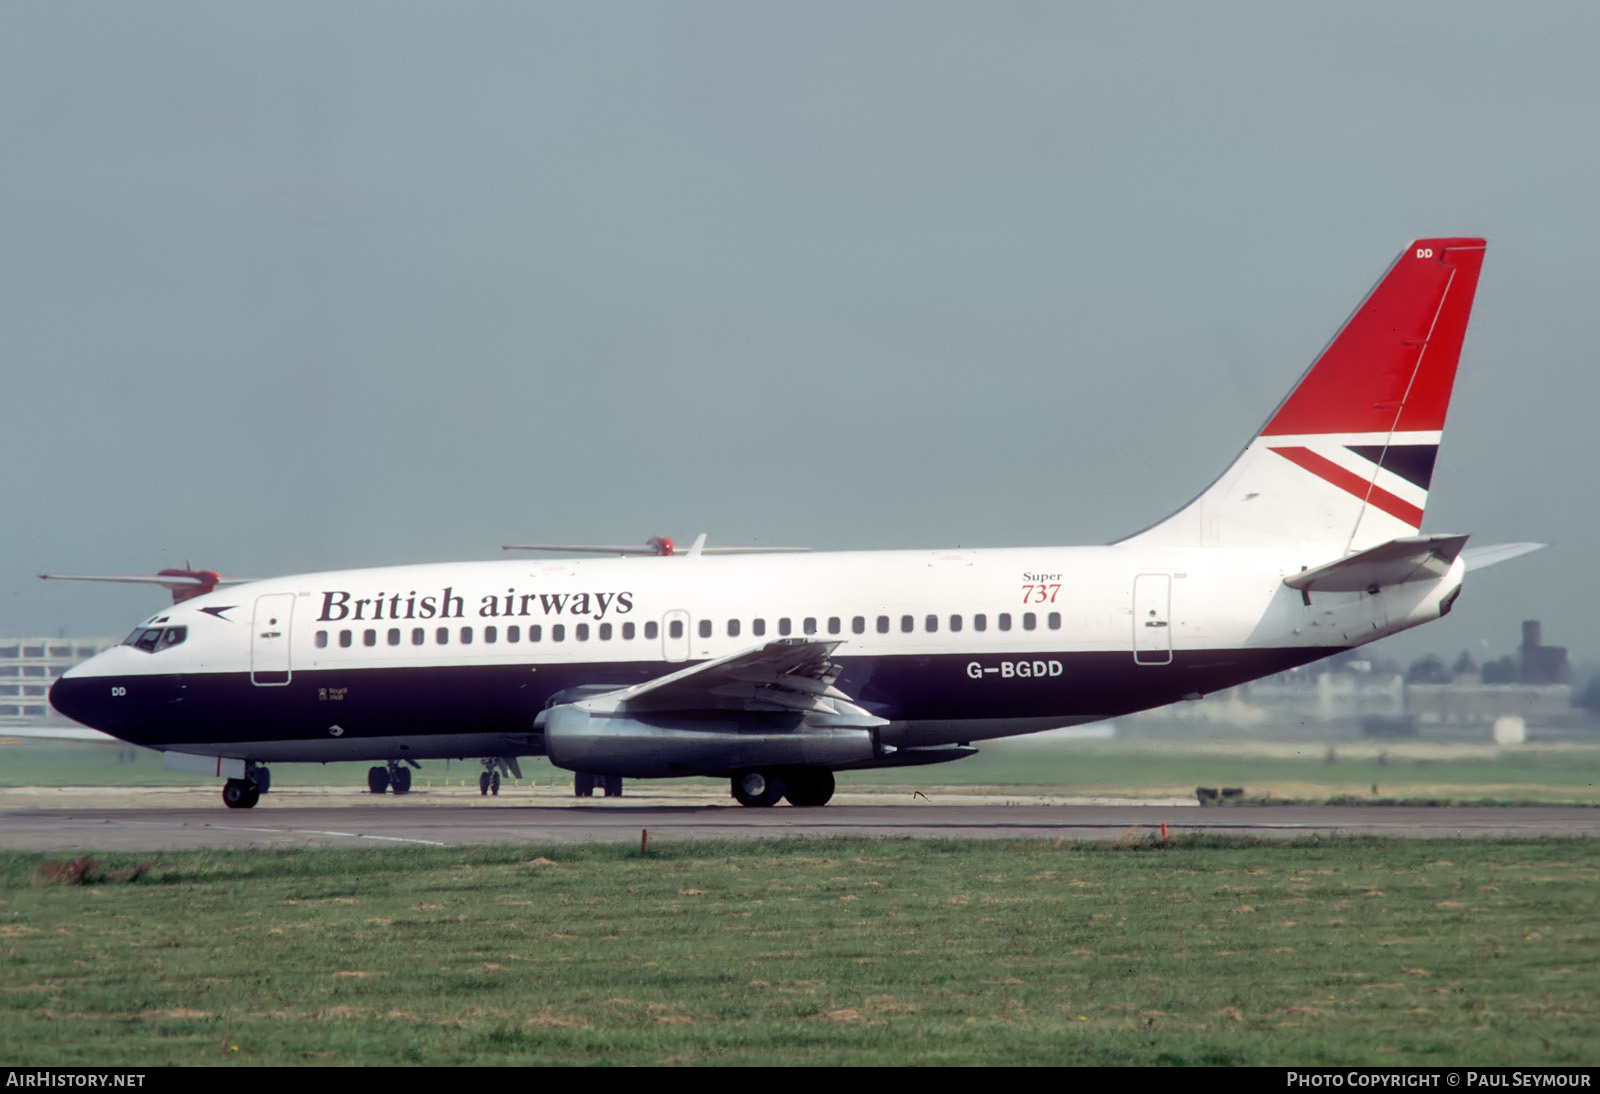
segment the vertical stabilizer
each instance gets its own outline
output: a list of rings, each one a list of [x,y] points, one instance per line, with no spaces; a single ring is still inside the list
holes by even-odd
[[[1168,519],[1122,542],[1140,545],[1243,547],[1308,546],[1336,558],[1419,530],[1485,247],[1482,238],[1419,239],[1403,251],[1233,465],[1197,499]]]

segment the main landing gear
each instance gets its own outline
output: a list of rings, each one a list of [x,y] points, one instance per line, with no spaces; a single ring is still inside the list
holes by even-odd
[[[479,783],[480,796],[499,795],[502,771],[509,776],[521,779],[521,772],[515,757],[489,757],[481,760],[485,770],[480,774]]]
[[[403,764],[409,764],[420,769],[414,761],[408,759],[404,761],[392,760],[385,766],[374,766],[368,769],[367,783],[369,792],[380,795],[391,789],[396,795],[408,793],[411,787],[411,770]]]
[[[592,797],[596,789],[601,790],[605,797],[622,797],[622,776],[608,776],[577,772],[574,775],[574,792],[576,797]]]
[[[798,807],[812,807],[826,805],[835,792],[835,778],[830,770],[823,768],[793,768],[789,769],[762,769],[745,772],[733,777],[731,781],[732,795],[740,804],[749,807],[769,807],[775,805],[781,798]]]
[[[259,801],[261,795],[270,790],[271,777],[269,769],[257,766],[253,763],[246,763],[244,778],[226,780],[222,793],[223,800],[227,807],[236,809],[253,808]]]

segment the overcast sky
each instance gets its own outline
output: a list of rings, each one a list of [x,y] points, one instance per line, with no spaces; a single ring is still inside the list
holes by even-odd
[[[0,634],[121,634],[163,601],[157,590],[39,583],[37,571],[142,573],[186,561],[238,575],[498,556],[505,541],[642,541],[652,534],[837,548],[1105,543],[1183,504],[1228,463],[1403,245],[1424,234],[1486,235],[1490,242],[1425,528],[1557,546],[1473,578],[1452,617],[1380,648],[1506,653],[1527,616],[1581,657],[1600,655],[1595,622],[1595,255],[1600,254],[1599,5],[1587,3],[1089,4],[1049,3],[0,3],[0,330],[4,383]]]

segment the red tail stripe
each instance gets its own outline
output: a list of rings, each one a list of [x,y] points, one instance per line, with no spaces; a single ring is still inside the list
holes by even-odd
[[[1335,486],[1416,528],[1420,528],[1423,516],[1422,509],[1383,489],[1354,473],[1304,447],[1275,447],[1270,450]]]
[[[1417,240],[1396,261],[1354,313],[1261,432],[1268,436],[1343,432],[1372,433],[1442,429],[1484,253],[1482,239],[1450,238]]]

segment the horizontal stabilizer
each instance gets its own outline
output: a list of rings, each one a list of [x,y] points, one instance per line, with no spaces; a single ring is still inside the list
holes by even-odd
[[[1470,548],[1462,552],[1461,557],[1465,567],[1469,571],[1480,570],[1543,548],[1548,545],[1537,543],[1507,543]]]
[[[1303,592],[1371,592],[1381,588],[1417,581],[1436,581],[1447,574],[1469,537],[1461,534],[1444,534],[1401,537],[1339,560],[1292,575],[1284,579],[1285,585]]]

